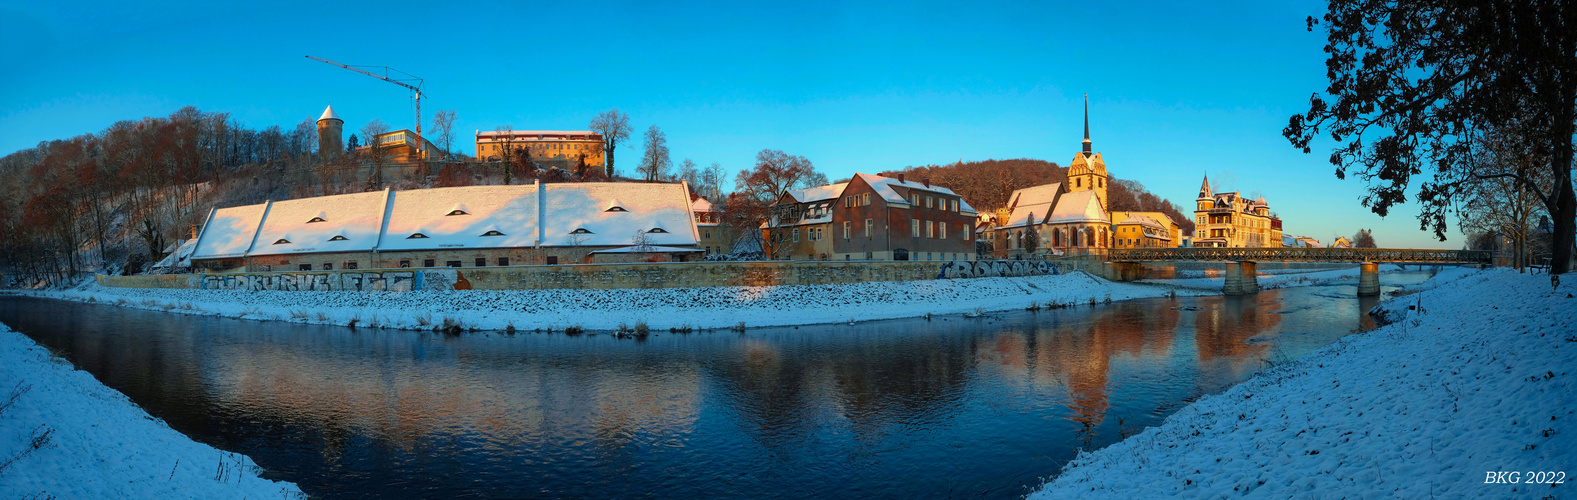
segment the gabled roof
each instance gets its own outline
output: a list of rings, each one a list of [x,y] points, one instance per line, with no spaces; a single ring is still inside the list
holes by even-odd
[[[251,245],[261,222],[267,204],[259,204],[218,209],[214,210],[209,221],[205,223],[197,246],[192,255],[193,259],[208,259],[238,257],[245,256]]]
[[[543,246],[561,246],[569,244],[571,232],[582,228],[591,233],[577,235],[578,244],[584,246],[624,246],[633,244],[638,232],[645,234],[648,245],[695,245],[696,240],[688,190],[684,184],[650,183],[554,183],[543,185],[546,211],[543,220]],[[603,208],[616,198],[626,212],[608,212]],[[649,233],[653,228],[663,228],[667,232]]]
[[[386,251],[446,248],[475,248],[530,247],[536,242],[538,209],[537,185],[498,185],[457,187],[401,191],[395,191],[391,197],[388,222],[378,249]],[[498,230],[503,236],[482,236],[491,230]],[[467,215],[447,215],[457,210]],[[411,237],[418,233],[425,237]]]
[[[796,190],[787,191],[787,194],[797,202],[802,203],[807,203],[838,198],[845,189],[849,182],[838,183]]]
[[[1010,196],[1009,205],[1011,212],[1007,220],[1001,227],[1021,227],[1028,224],[1028,216],[1032,213],[1036,214],[1036,222],[1042,221],[1053,208],[1053,204],[1057,202],[1063,186],[1059,183],[1048,184],[1015,190]]]
[[[378,243],[388,191],[369,192],[273,202],[257,235],[256,242],[248,255],[274,255],[309,252],[314,253],[371,251]],[[289,240],[289,244],[274,244],[281,239]],[[323,222],[311,222],[321,215]],[[331,242],[336,235],[344,238]]]
[[[714,210],[712,203],[703,197],[694,197],[691,202],[691,212],[710,212]]]
[[[1059,200],[1050,217],[1045,220],[1046,223],[1104,222],[1111,220],[1106,211],[1102,208],[1099,200],[1095,195],[1096,191],[1079,191],[1062,195]]]
[[[910,180],[899,181],[898,179],[869,174],[857,173],[856,175],[869,185],[889,204],[895,204],[908,205],[908,201],[893,188],[900,187],[912,190],[924,191],[952,196],[959,196],[948,188],[937,185],[928,186],[924,183]],[[973,215],[977,213],[975,209],[960,198],[960,212]]]

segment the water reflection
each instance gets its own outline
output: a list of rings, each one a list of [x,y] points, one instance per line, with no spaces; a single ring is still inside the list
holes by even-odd
[[[0,298],[0,320],[53,348],[188,435],[223,448],[250,454],[275,477],[298,482],[307,492],[320,496],[857,497],[1019,496],[1071,457],[1075,449],[1101,447],[1120,438],[1120,428],[1153,425],[1192,398],[1222,390],[1276,359],[1291,359],[1353,331],[1373,327],[1363,314],[1377,299],[1356,299],[1351,285],[1266,291],[1256,296],[1159,299],[1001,315],[983,319],[944,318],[682,335],[662,334],[641,343],[598,336],[468,334],[457,336],[227,320],[30,299]],[[1424,279],[1419,275],[1386,275],[1387,284]]]

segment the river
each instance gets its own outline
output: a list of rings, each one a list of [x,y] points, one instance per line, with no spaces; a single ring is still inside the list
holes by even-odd
[[[492,333],[438,334],[226,319],[34,298],[0,297],[0,321],[52,349],[195,440],[250,456],[274,479],[293,481],[314,497],[660,497],[664,498],[725,497],[1021,497],[1081,450],[1097,449],[1158,422],[1201,395],[1217,393],[1263,369],[1374,326],[1364,313],[1379,299],[1355,297],[1355,284],[1267,290],[1250,297],[1207,296],[1133,300],[1104,305],[992,314],[975,320],[958,316],[799,327],[655,334],[641,341],[602,334]],[[1383,273],[1385,288],[1424,281],[1429,273]]]

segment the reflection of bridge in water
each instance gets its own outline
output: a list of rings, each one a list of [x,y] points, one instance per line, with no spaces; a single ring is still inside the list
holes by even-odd
[[[1112,276],[1119,281],[1142,279],[1145,275],[1144,262],[1191,261],[1226,261],[1227,266],[1223,293],[1229,295],[1251,294],[1258,291],[1256,264],[1260,262],[1347,262],[1360,264],[1358,295],[1379,295],[1378,263],[1420,264],[1491,265],[1493,256],[1491,251],[1461,250],[1351,248],[1212,248],[1191,247],[1183,248],[1111,249],[1106,257],[1112,266]]]

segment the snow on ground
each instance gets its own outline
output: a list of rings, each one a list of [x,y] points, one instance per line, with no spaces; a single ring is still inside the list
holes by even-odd
[[[256,465],[246,456],[224,452],[189,439],[148,414],[118,392],[103,385],[86,372],[77,370],[28,338],[0,325],[0,498],[305,498],[294,484],[258,478]]]
[[[1318,271],[1310,271],[1295,269],[1278,269],[1259,272],[1256,280],[1261,289],[1274,289],[1297,286],[1328,284],[1357,284],[1360,268],[1355,266],[1350,268]],[[1148,279],[1139,282],[1188,288],[1220,290],[1224,287],[1224,278],[1219,276],[1212,278]],[[1381,274],[1404,271],[1399,265],[1384,264],[1378,267]]]
[[[1053,276],[956,279],[799,286],[666,288],[662,289],[365,292],[345,291],[266,291],[114,288],[88,284],[75,290],[32,292],[40,296],[206,315],[298,322],[430,330],[453,324],[469,329],[502,330],[509,328],[562,330],[570,325],[595,331],[644,322],[652,329],[753,327],[833,323],[1021,309],[1050,303],[1073,304],[1167,295],[1177,291],[1171,287],[1112,282],[1079,272]],[[1184,295],[1206,293],[1185,289]]]
[[[1206,397],[1177,412],[1160,425],[1098,451],[1082,453],[1031,498],[1291,497],[1354,498],[1570,498],[1577,478],[1577,297],[1577,276],[1553,292],[1548,275],[1526,275],[1503,269],[1480,271],[1459,269],[1443,271],[1412,294],[1385,302],[1379,308],[1398,321],[1374,331],[1352,335],[1293,362],[1269,369],[1219,395]],[[1517,472],[1518,484],[1484,484],[1493,471]],[[1546,477],[1529,473],[1551,472],[1566,485],[1527,484]]]

